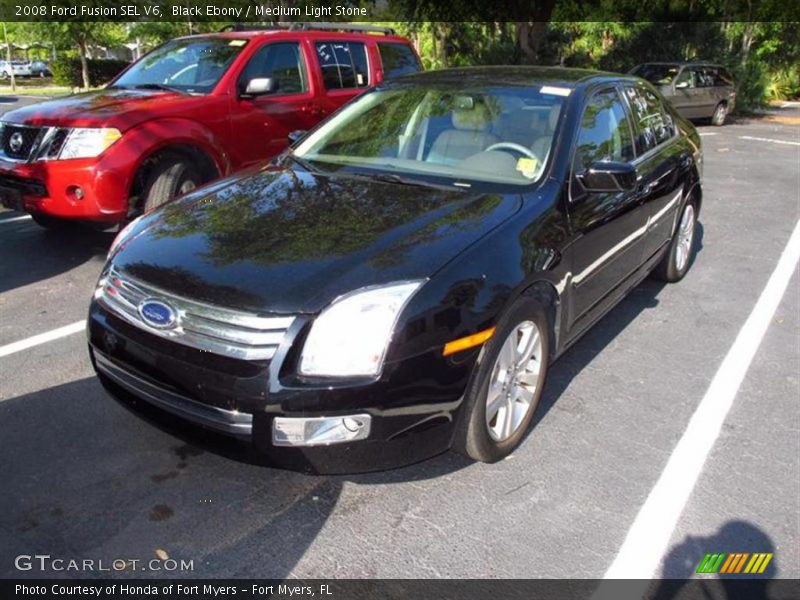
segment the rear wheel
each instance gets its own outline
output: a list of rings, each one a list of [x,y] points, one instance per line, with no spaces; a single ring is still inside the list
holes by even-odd
[[[727,116],[728,109],[726,104],[721,102],[716,106],[711,118],[712,125],[717,126],[724,126]]]
[[[175,197],[192,191],[203,182],[197,169],[182,157],[171,157],[160,160],[153,168],[148,178],[144,195],[144,212],[148,212],[160,206]]]
[[[695,234],[697,219],[697,213],[695,201],[691,199],[684,206],[681,216],[667,252],[653,271],[653,275],[657,278],[667,282],[676,282],[682,279],[688,271],[692,261],[694,250]]]
[[[532,419],[541,397],[549,361],[549,326],[545,311],[535,302],[527,298],[520,298],[499,321],[494,335],[485,347],[467,391],[462,419],[454,448],[472,459],[484,462],[495,462],[510,454],[522,439]]]

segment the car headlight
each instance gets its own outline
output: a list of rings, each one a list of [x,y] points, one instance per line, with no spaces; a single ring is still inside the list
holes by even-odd
[[[388,346],[399,315],[417,289],[422,285],[422,281],[396,283],[377,287],[362,288],[339,298],[326,308],[314,322],[303,349],[299,370],[302,375],[329,377],[374,377],[380,373]]]
[[[59,159],[89,158],[98,156],[115,142],[122,137],[120,131],[114,128],[75,128],[70,130],[58,156]]]
[[[136,226],[142,218],[142,215],[133,220],[120,231],[115,238],[110,247],[107,256],[107,260],[111,258],[131,236]]]

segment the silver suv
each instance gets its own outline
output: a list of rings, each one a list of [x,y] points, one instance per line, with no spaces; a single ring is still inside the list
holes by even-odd
[[[659,87],[661,92],[682,116],[688,119],[699,119],[710,118],[713,125],[719,126],[723,125],[728,114],[734,109],[736,96],[734,80],[727,69],[719,65],[698,62],[684,63],[657,62],[640,64],[629,72]]]

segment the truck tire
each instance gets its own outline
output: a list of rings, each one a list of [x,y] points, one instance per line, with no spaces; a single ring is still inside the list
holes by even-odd
[[[159,161],[149,174],[144,195],[145,200],[143,208],[145,213],[155,209],[177,196],[190,192],[203,182],[197,169],[183,157],[165,157]]]

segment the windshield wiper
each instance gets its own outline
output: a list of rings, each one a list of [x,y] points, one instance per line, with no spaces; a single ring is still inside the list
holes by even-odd
[[[285,156],[289,159],[294,162],[300,166],[304,169],[312,173],[323,174],[328,174],[327,172],[315,166],[309,161],[296,155],[292,152],[286,152]]]
[[[183,94],[189,94],[186,91],[175,87],[157,83],[145,83],[141,84],[137,84],[132,86],[121,86],[130,89],[155,90],[160,90]]]
[[[349,173],[344,176],[349,176],[373,180],[382,182],[407,186],[432,188],[452,190],[452,186],[439,184],[420,179],[410,178],[399,174],[382,172],[378,173],[368,173],[360,172],[358,173]]]

